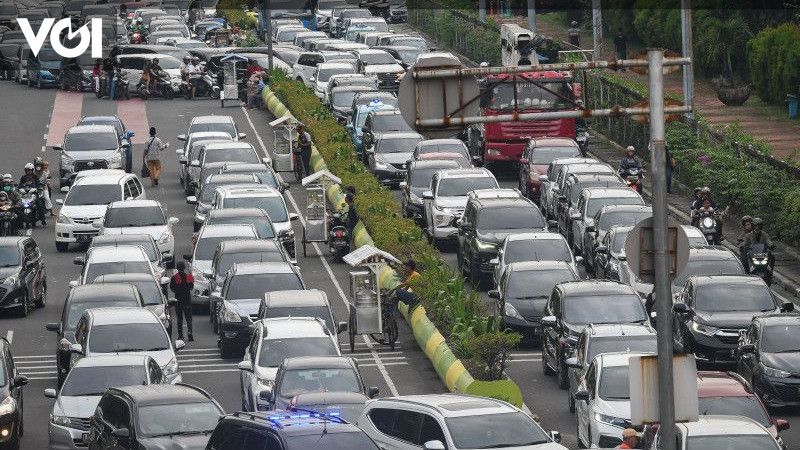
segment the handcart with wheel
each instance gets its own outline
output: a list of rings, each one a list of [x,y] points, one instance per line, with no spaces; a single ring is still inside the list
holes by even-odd
[[[400,263],[397,259],[390,254],[370,245],[365,245],[342,258],[349,265],[358,269],[350,273],[350,299],[348,303],[349,315],[348,325],[350,350],[355,351],[355,335],[368,335],[377,342],[389,346],[394,350],[398,334],[397,324],[394,315],[394,307],[388,295],[381,291],[379,277],[381,272],[389,262]]]
[[[289,114],[287,114],[276,119],[269,123],[273,130],[274,140],[274,148],[273,169],[277,172],[293,172],[295,164],[294,155],[294,148],[297,136],[296,129],[300,122]]]
[[[244,67],[250,60],[246,57],[238,54],[230,54],[220,59],[220,62],[223,66],[223,86],[220,92],[221,107],[225,108],[225,100],[229,101],[233,100],[237,101],[237,106],[241,104],[239,96],[239,90],[238,67]]]
[[[341,179],[326,170],[323,170],[303,178],[302,183],[306,190],[306,198],[305,219],[302,238],[303,252],[305,258],[307,255],[307,244],[315,242],[328,243],[328,218],[326,198],[327,189],[334,184],[341,184]]]

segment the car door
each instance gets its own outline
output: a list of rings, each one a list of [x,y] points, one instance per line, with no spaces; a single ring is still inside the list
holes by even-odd
[[[594,400],[597,369],[594,360],[589,366],[580,384],[578,389],[588,391],[589,395],[589,400],[576,400],[577,431],[579,442],[581,441],[589,444],[589,415],[591,412],[591,404]]]
[[[758,360],[755,352],[743,352],[739,354],[738,363],[738,371],[752,385],[754,368],[755,364],[758,364]],[[756,349],[760,348],[758,343],[759,331],[757,326],[754,322],[743,335],[739,345],[749,344],[753,344]]]
[[[445,428],[441,422],[434,417],[428,414],[422,414],[423,418],[421,428],[419,443],[423,445],[427,442],[434,441],[438,441],[442,443],[445,449],[451,448],[443,430]]]
[[[421,431],[424,415],[415,411],[397,408],[374,408],[369,413],[370,420],[377,430],[376,436],[371,436],[381,448],[388,450],[417,450],[421,447],[420,440]]]
[[[544,363],[548,364],[552,367],[556,367],[556,356],[558,339],[559,339],[557,326],[553,326],[543,327],[544,338],[543,345],[543,353]],[[545,308],[544,316],[553,316],[557,318],[559,317],[560,293],[558,290],[554,290]]]
[[[253,387],[257,380],[254,372],[259,355],[260,344],[262,343],[263,330],[260,326],[252,336],[249,344],[246,349],[243,361],[249,361],[253,370],[240,370],[240,381],[242,404],[243,408],[247,411],[256,411],[257,402],[253,395]]]
[[[20,250],[22,255],[20,269],[20,279],[26,290],[28,302],[37,297],[36,296],[35,279],[35,273],[32,266],[33,254],[32,239],[27,239],[20,244]]]

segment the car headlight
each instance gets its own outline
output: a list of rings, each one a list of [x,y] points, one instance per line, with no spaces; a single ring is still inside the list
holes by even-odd
[[[57,221],[58,224],[71,224],[72,222],[72,220],[70,218],[63,214],[59,214]]]
[[[707,228],[711,228],[714,226],[714,222],[712,218],[710,217],[706,217],[702,219],[702,223],[703,227]]]
[[[71,426],[71,421],[69,417],[65,416],[53,415],[51,412],[50,417],[50,422],[57,425],[66,426],[68,427]]]
[[[172,237],[171,233],[167,230],[166,232],[165,230],[159,238],[158,242],[162,244],[166,244],[171,238]]]
[[[514,319],[524,320],[524,318],[523,317],[513,305],[507,302],[505,302],[504,307],[504,315],[506,316],[516,318]]]
[[[375,169],[381,170],[385,170],[388,169],[388,164],[387,164],[383,162],[375,160]]]
[[[66,153],[62,152],[61,159],[61,166],[64,168],[69,168],[74,167],[74,163],[75,163],[74,159],[68,155]]]
[[[626,419],[605,415],[596,412],[594,416],[596,421],[604,423],[610,425],[622,428],[626,427],[628,422]]]
[[[166,376],[170,376],[175,375],[178,371],[178,363],[176,358],[172,358],[162,369],[162,370]]]
[[[274,385],[274,381],[272,380],[266,380],[258,378],[257,381],[257,387],[262,390],[267,389],[271,389]]]
[[[224,305],[222,309],[222,317],[225,322],[234,323],[240,323],[242,320],[239,314],[231,309]]]
[[[719,330],[718,328],[696,322],[693,322],[691,326],[692,329],[697,332],[704,335],[711,336],[718,332]]]
[[[110,169],[111,168],[117,168],[121,165],[122,159],[121,154],[117,154],[113,156],[109,158],[108,157],[107,163]]]
[[[475,243],[476,247],[479,252],[486,252],[495,251],[497,248],[496,244],[493,243],[476,240]]]
[[[765,365],[761,363],[762,370],[766,376],[778,378],[787,378],[792,375],[790,372],[778,369],[773,368]]]
[[[751,261],[750,261],[752,265],[767,265],[768,263],[768,259],[766,258],[751,258]]]
[[[14,398],[9,396],[4,400],[0,403],[0,416],[3,416],[11,414],[16,411],[17,407],[16,400],[15,402]]]
[[[19,280],[19,275],[17,274],[15,274],[10,276],[5,279],[4,284],[16,285],[17,284]]]

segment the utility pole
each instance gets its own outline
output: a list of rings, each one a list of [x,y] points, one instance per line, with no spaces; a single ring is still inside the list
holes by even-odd
[[[264,12],[263,16],[266,23],[265,25],[268,50],[268,70],[271,72],[273,69],[273,38],[272,34],[271,11],[271,0],[264,0]]]
[[[527,8],[528,28],[535,36],[536,32],[535,0],[527,0]]]
[[[681,19],[682,41],[682,56],[686,58],[693,58],[693,15],[691,7],[691,0],[681,0]],[[693,72],[693,64],[682,67],[683,79],[684,104],[688,105],[693,107],[693,89],[694,85]],[[685,117],[693,119],[693,112],[688,112]]]
[[[664,53],[660,50],[649,50],[647,54],[649,86],[649,96],[650,150],[651,154],[653,229],[654,292],[656,300],[657,347],[658,351],[659,387],[660,450],[676,450],[673,367],[672,301],[668,246],[665,135],[663,68]]]
[[[480,22],[485,23],[486,21],[486,4],[487,0],[479,0],[478,7],[479,9],[478,13]]]
[[[602,20],[602,9],[601,0],[592,0],[592,17],[593,39],[593,60],[598,61],[602,58],[603,37]]]

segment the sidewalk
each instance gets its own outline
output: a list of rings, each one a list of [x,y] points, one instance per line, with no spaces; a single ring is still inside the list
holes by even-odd
[[[736,107],[725,106],[718,99],[708,79],[695,78],[695,110],[713,127],[720,129],[738,121],[744,131],[773,147],[773,157],[781,160],[790,159],[800,162],[800,121],[789,119],[785,108],[763,104],[754,92],[744,106]],[[539,16],[537,23],[537,31],[541,34],[562,41],[568,42],[567,26],[557,23],[552,18]],[[665,91],[682,95],[682,75],[679,71],[665,76]],[[614,59],[613,36],[605,36],[603,59]],[[637,81],[646,85],[647,81],[646,76],[629,72],[617,72],[617,76]],[[583,31],[581,37],[582,48],[592,48],[592,35],[590,31]],[[498,18],[502,21],[516,23],[527,28],[527,17],[512,17],[510,18]],[[637,52],[642,48],[632,48],[629,42],[629,54]]]

